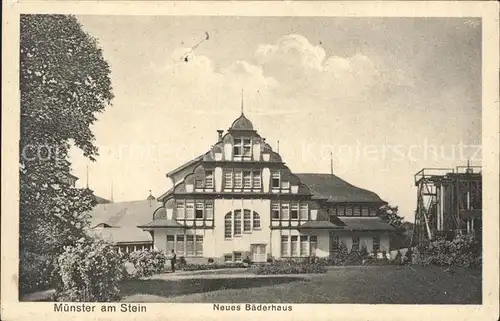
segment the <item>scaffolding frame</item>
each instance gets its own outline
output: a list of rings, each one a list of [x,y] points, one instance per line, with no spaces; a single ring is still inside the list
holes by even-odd
[[[415,215],[414,227],[409,246],[419,248],[428,241],[432,240],[438,235],[443,235],[450,234],[454,235],[463,233],[462,222],[464,214],[473,215],[480,218],[482,214],[481,188],[482,180],[480,166],[457,166],[455,169],[451,168],[425,168],[421,170],[414,175],[414,183],[417,188],[417,204]],[[479,208],[475,208],[470,204],[480,204]],[[469,223],[467,223],[467,231],[469,231]]]

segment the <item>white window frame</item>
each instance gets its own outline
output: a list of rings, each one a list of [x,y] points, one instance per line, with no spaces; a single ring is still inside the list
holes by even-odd
[[[183,199],[181,200],[176,200],[176,219],[185,219],[186,212],[185,211],[185,200]]]
[[[283,220],[289,220],[290,218],[290,204],[288,203],[281,203],[280,206],[280,219]]]
[[[271,188],[274,190],[280,189],[281,185],[281,174],[279,170],[275,170],[271,172]],[[277,186],[273,186],[275,185],[273,184],[275,179],[279,180]]]
[[[261,171],[260,170],[256,170],[252,172],[252,184],[254,189],[261,189],[262,187]]]
[[[206,173],[205,178],[205,189],[213,189],[214,187],[214,174],[212,170],[206,170],[205,173]]]
[[[242,173],[243,184],[242,184],[243,189],[252,189],[252,171],[250,170],[243,170]]]
[[[299,218],[299,202],[293,201],[290,204],[290,219],[293,220],[298,220]],[[294,218],[292,214],[294,212],[296,212],[296,217]]]
[[[242,189],[243,187],[243,174],[242,170],[235,170],[234,173],[234,189]]]
[[[224,174],[224,184],[225,188],[230,189],[232,189],[234,186],[234,174],[233,170],[229,169],[227,169]]]
[[[194,213],[195,211],[195,215],[194,219],[197,220],[203,220],[205,217],[205,205],[203,200],[195,200],[195,208]],[[197,212],[200,211],[201,211],[201,217],[197,217]]]
[[[214,217],[214,204],[213,200],[205,200],[205,212],[204,210],[205,218],[208,219],[213,219]]]
[[[195,219],[195,204],[194,200],[187,200],[185,201],[186,211],[185,218],[191,220],[191,219]]]
[[[308,204],[306,203],[301,202],[300,204],[299,202],[299,219],[302,220],[308,220],[309,218],[309,213]]]

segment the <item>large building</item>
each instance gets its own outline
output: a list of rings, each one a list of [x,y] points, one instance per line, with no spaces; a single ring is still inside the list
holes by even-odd
[[[209,151],[166,174],[174,186],[158,198],[161,206],[154,211],[150,221],[137,225],[144,230],[150,232],[155,248],[167,251],[174,249],[178,256],[184,256],[189,261],[212,259],[216,261],[240,261],[248,256],[255,262],[264,262],[268,259],[315,257],[326,257],[336,252],[343,241],[350,250],[365,245],[369,252],[389,251],[389,233],[397,230],[377,216],[378,210],[385,203],[377,194],[354,186],[331,174],[304,174],[292,173],[279,155],[254,128],[253,123],[242,113],[227,131],[218,130],[218,140]]]

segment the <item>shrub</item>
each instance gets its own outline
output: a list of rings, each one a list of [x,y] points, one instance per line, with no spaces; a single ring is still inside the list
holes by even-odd
[[[481,266],[481,244],[479,240],[470,235],[459,235],[450,241],[443,237],[437,239],[426,244],[422,249],[422,263],[426,265],[453,266],[472,267],[477,267]]]
[[[123,278],[123,263],[121,255],[117,252],[115,247],[101,240],[86,238],[82,238],[74,245],[65,247],[63,253],[58,256],[56,268],[56,272],[59,278],[59,282],[56,289],[57,300],[61,301],[80,302],[107,302],[119,300],[119,293],[118,284]]]
[[[246,264],[250,265],[252,262],[248,256],[247,256],[242,262]]]
[[[134,277],[148,277],[154,274],[164,272],[167,258],[165,253],[161,251],[157,250],[141,250],[139,251],[135,251],[129,254],[129,258],[130,262],[134,265],[135,271]]]
[[[256,274],[261,275],[284,274],[304,274],[321,273],[325,273],[327,270],[325,265],[320,263],[304,263],[282,262],[278,262],[269,265],[259,266],[255,272]]]
[[[184,256],[180,256],[179,259],[178,265],[181,267],[187,264],[186,260]]]
[[[272,263],[273,261],[273,259],[271,258],[269,258],[265,261],[268,263]]]
[[[361,258],[365,258],[368,257],[369,254],[367,248],[366,244],[363,243],[360,248],[359,250],[359,254]]]
[[[214,263],[214,259],[212,258],[208,258],[208,262],[209,264]]]
[[[212,270],[228,268],[245,268],[246,264],[239,262],[234,262],[236,263],[214,264],[187,264],[183,265],[181,269],[184,271],[195,271],[208,270]]]
[[[21,293],[33,292],[43,290],[50,288],[53,282],[54,262],[53,255],[24,251],[20,251],[19,276],[19,289]]]

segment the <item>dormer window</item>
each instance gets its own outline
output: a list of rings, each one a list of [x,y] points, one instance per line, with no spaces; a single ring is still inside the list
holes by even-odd
[[[246,159],[250,159],[252,155],[252,148],[251,139],[249,138],[244,138],[243,141],[243,157]]]
[[[203,179],[200,177],[196,177],[195,180],[195,188],[198,189],[202,189],[203,187]]]
[[[243,144],[242,139],[235,139],[234,141],[233,152],[233,156],[238,157],[244,156],[243,155]]]
[[[236,157],[241,157],[244,159],[251,159],[252,155],[252,146],[251,139],[249,138],[235,138],[234,140],[233,155]]]
[[[213,171],[206,171],[205,182],[205,188],[209,189],[213,189],[214,188]]]

